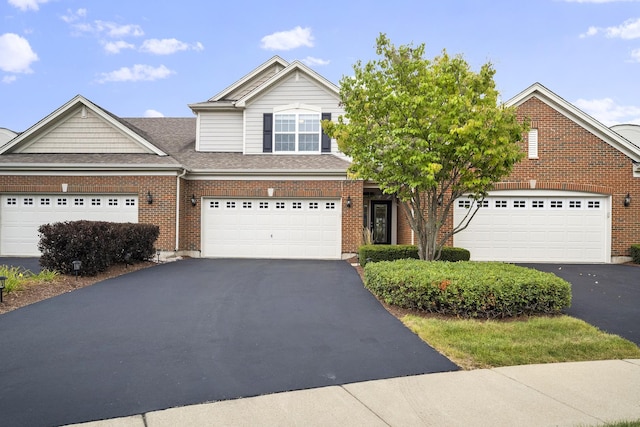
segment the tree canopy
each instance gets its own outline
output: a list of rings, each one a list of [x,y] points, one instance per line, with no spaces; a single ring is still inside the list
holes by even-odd
[[[353,67],[354,75],[343,77],[340,82],[340,98],[346,114],[338,118],[338,122],[325,121],[322,125],[328,134],[337,140],[340,150],[352,158],[350,172],[354,177],[376,182],[383,192],[397,197],[417,238],[421,259],[437,259],[441,248],[453,234],[464,229],[475,214],[478,205],[474,203],[463,222],[443,229],[455,200],[464,196],[476,201],[483,199],[494,183],[507,176],[523,155],[518,144],[528,124],[518,122],[515,109],[500,104],[494,80],[495,70],[488,62],[475,73],[461,55],[451,56],[444,51],[433,59],[425,58],[425,44],[396,46],[383,34],[379,34],[376,51],[379,58],[363,64],[360,60]]]

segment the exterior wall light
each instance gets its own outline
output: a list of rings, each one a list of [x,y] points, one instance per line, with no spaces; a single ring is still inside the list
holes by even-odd
[[[147,202],[148,204],[152,204],[153,202],[153,197],[149,190],[147,193],[146,199],[147,197]]]
[[[624,201],[623,203],[625,207],[629,207],[631,203],[631,198],[630,193],[627,193],[627,194],[624,199]]]
[[[350,196],[348,196],[346,202],[346,204],[347,208],[351,208],[352,206],[352,201]]]
[[[192,205],[193,206],[195,207],[197,203],[197,198],[196,200],[195,194],[192,194],[192,196],[190,200]]]

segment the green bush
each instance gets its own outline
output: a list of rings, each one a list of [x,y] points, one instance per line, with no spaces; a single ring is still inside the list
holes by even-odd
[[[496,263],[464,262],[430,262],[415,260],[399,260],[366,264],[364,269],[365,285],[371,292],[386,303],[409,309],[464,317],[481,318],[509,317],[527,314],[555,314],[571,304],[571,284],[552,274],[510,264]]]
[[[363,267],[369,262],[390,261],[402,259],[419,259],[418,250],[417,246],[413,245],[364,245],[359,248],[359,262]],[[454,247],[443,247],[439,261],[468,261],[470,258],[470,252],[466,249]]]
[[[640,264],[640,244],[634,244],[636,245],[632,245],[630,251],[633,262],[637,264]]]
[[[363,267],[369,262],[392,261],[402,259],[419,259],[417,246],[413,245],[364,245],[359,248],[359,262]]]
[[[39,262],[44,268],[66,274],[73,274],[73,268],[72,261],[78,260],[82,261],[81,274],[91,276],[103,271],[113,264],[124,262],[131,263],[151,259],[155,253],[154,244],[159,234],[159,226],[147,224],[116,223],[97,221],[68,221],[42,225],[39,229],[41,236],[38,247],[42,254]]]

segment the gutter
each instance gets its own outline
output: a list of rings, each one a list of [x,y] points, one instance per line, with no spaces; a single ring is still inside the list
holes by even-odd
[[[176,232],[175,239],[175,252],[178,253],[179,243],[179,237],[180,227],[179,223],[180,219],[180,179],[186,175],[188,169],[183,169],[182,173],[177,176],[176,185],[176,219],[175,234]]]

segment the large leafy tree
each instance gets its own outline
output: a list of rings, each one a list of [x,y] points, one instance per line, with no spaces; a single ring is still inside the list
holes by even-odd
[[[417,239],[421,259],[438,259],[442,247],[452,235],[466,228],[477,211],[479,204],[495,182],[508,175],[523,155],[518,145],[527,126],[516,119],[516,111],[501,104],[494,80],[495,71],[490,63],[482,65],[479,72],[474,72],[462,56],[450,56],[444,51],[433,59],[425,59],[425,45],[405,45],[397,47],[382,33],[377,40],[377,58],[364,64],[359,60],[354,66],[354,76],[343,76],[340,82],[340,96],[345,112],[336,123],[325,121],[322,125],[328,134],[337,139],[340,150],[352,158],[351,173],[357,178],[375,181],[384,193],[396,195]],[[461,197],[469,197],[471,205],[463,222],[445,227],[455,200]]]

